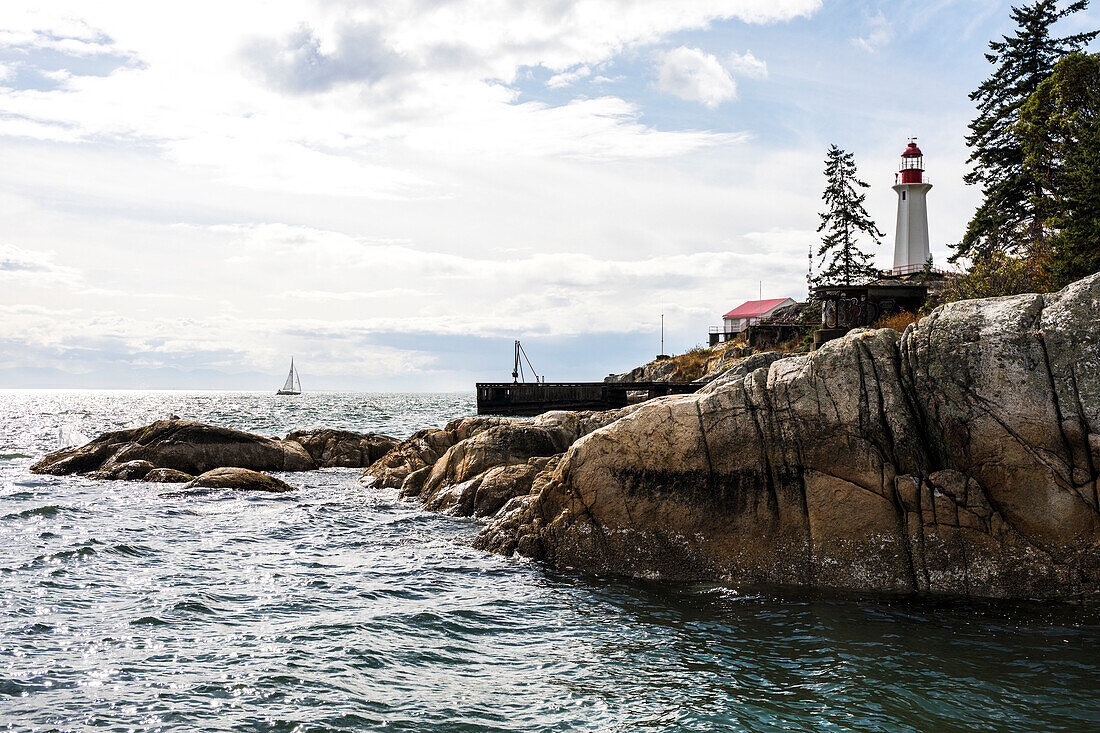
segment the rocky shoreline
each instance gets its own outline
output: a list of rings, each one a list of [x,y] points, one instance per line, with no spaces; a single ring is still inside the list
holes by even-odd
[[[193,474],[227,466],[270,471],[309,470],[332,465],[363,467],[362,484],[398,489],[430,510],[489,520],[474,543],[487,551],[528,556],[557,567],[642,577],[846,591],[949,594],[976,597],[1077,599],[1100,593],[1100,274],[1055,293],[952,303],[899,333],[888,329],[854,332],[809,355],[759,354],[735,360],[696,394],[664,397],[610,412],[547,413],[536,418],[469,417],[401,440],[337,431],[297,432],[280,441],[178,420],[104,435],[86,446],[52,454],[32,467],[42,473],[92,472],[110,479],[168,469]]]

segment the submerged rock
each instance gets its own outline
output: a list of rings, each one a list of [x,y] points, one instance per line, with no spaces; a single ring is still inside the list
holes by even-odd
[[[333,466],[365,467],[369,465],[398,442],[385,436],[328,429],[296,432],[281,440],[186,420],[173,419],[155,422],[145,427],[109,432],[80,447],[68,448],[50,453],[31,467],[31,472],[58,475],[95,471],[94,477],[139,480],[153,468],[171,469],[194,475],[219,467],[235,467],[271,471],[302,471]]]
[[[132,460],[121,463],[109,463],[99,470],[88,474],[89,478],[104,480],[141,480],[156,467],[147,460]]]
[[[194,476],[181,471],[168,468],[156,468],[148,472],[142,480],[145,482],[158,483],[185,483],[193,480]]]
[[[889,329],[854,332],[811,355],[784,359],[711,385],[700,394],[660,398],[576,441],[533,494],[511,501],[476,541],[483,548],[532,556],[553,564],[628,575],[853,590],[944,593],[999,597],[1072,597],[1100,592],[1100,518],[1097,481],[1100,452],[1100,274],[1056,293],[955,303],[942,307],[901,334]]]
[[[294,491],[294,487],[278,479],[259,472],[241,468],[232,468],[228,467],[214,469],[203,473],[183,487],[184,491],[196,489],[228,489],[280,493]]]
[[[316,468],[312,459],[299,443],[292,441],[279,441],[239,431],[183,420],[162,420],[143,427],[107,433],[81,447],[62,450],[49,454],[30,468],[33,472],[60,475],[86,472],[136,460],[147,461],[155,467],[173,469],[196,475],[217,467],[232,466],[257,470],[299,471]]]

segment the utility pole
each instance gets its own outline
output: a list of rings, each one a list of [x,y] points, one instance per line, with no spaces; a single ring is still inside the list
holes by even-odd
[[[664,314],[662,313],[660,317],[660,354],[664,355],[663,338],[663,330]]]

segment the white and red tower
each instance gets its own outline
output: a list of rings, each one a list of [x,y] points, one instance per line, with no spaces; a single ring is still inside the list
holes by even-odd
[[[893,272],[903,274],[923,268],[930,257],[926,197],[928,191],[932,188],[932,184],[924,180],[923,154],[912,138],[901,155],[902,161],[893,189],[898,195],[898,207]]]

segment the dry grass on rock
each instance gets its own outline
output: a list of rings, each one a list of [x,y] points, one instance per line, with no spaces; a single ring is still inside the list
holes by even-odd
[[[872,328],[890,328],[899,332],[904,332],[906,328],[909,324],[918,322],[922,316],[908,311],[903,310],[898,312],[884,315],[877,319],[872,326]]]

